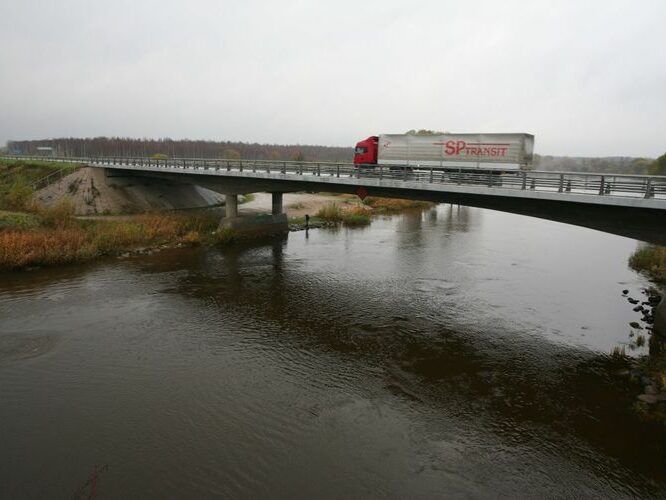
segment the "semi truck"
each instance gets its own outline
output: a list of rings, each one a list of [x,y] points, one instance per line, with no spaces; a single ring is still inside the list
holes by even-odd
[[[401,169],[417,169],[422,168],[448,170],[470,169],[488,171],[498,171],[530,169],[533,161],[534,136],[526,133],[511,133],[455,134],[447,133],[430,135],[396,134],[385,134],[370,137],[357,143],[355,148],[354,163],[358,168],[373,168],[380,165]]]

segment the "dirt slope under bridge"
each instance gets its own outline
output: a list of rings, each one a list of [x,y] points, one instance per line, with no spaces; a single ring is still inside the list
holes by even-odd
[[[87,215],[129,213],[156,210],[167,210],[197,208],[223,204],[224,196],[213,191],[193,185],[164,183],[151,179],[137,179],[124,186],[111,186],[107,184],[104,169],[84,167],[36,192],[35,199],[46,206],[51,206],[66,198],[73,202],[75,215]]]

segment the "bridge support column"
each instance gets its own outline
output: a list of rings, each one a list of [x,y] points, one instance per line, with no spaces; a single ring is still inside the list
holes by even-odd
[[[238,217],[238,194],[225,194],[225,218],[229,219]]]
[[[282,192],[277,193],[272,193],[272,214],[247,214],[239,215],[238,210],[238,195],[230,193],[225,194],[225,217],[221,220],[220,227],[228,227],[245,236],[259,236],[277,233],[284,233],[288,231],[288,220],[286,214],[282,213]]]
[[[279,215],[283,213],[283,192],[272,192],[272,215]]]

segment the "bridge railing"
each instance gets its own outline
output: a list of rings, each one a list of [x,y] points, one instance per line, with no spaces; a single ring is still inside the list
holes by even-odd
[[[398,180],[413,183],[481,186],[525,190],[606,196],[666,199],[666,176],[655,176],[620,174],[527,171],[492,172],[469,169],[445,170],[434,168],[417,168],[405,169],[399,166],[357,167],[351,163],[224,159],[182,158],[162,159],[146,157],[121,157],[107,156],[76,158],[58,158],[14,156],[5,158],[28,160],[36,159],[40,160],[69,162],[103,166],[172,171],[250,172],[284,176],[307,176]]]

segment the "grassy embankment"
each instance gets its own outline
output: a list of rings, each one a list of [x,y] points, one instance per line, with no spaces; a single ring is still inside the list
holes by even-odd
[[[80,165],[72,163],[62,163],[42,161],[0,160],[0,209],[13,210],[23,210],[32,197],[33,193],[33,184],[39,180],[49,175],[57,172],[61,170],[73,172]]]
[[[217,230],[219,221],[215,216],[200,212],[185,214],[181,213],[143,214],[120,220],[78,220],[72,216],[72,205],[67,199],[49,209],[32,202],[34,182],[62,168],[75,169],[76,165],[42,162],[12,162],[0,161],[0,269],[15,269],[25,267],[80,262],[100,256],[118,254],[141,247],[180,244],[191,244],[224,242],[234,239],[235,235],[231,230]]]

